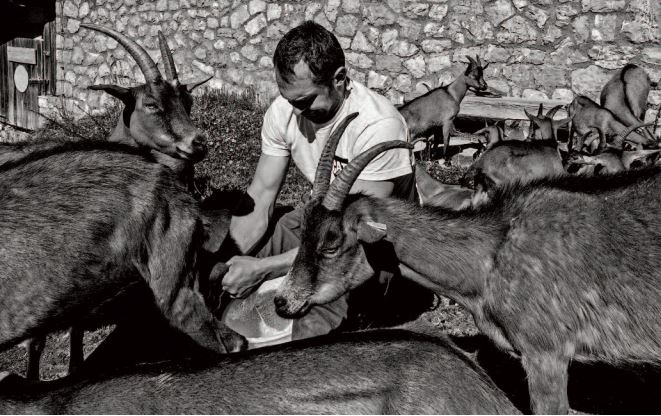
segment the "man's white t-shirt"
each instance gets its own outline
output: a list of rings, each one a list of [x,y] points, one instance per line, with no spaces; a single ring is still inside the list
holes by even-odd
[[[357,155],[379,143],[394,140],[408,140],[408,129],[404,119],[388,99],[369,89],[352,79],[348,85],[348,94],[338,112],[331,121],[321,124],[316,124],[299,115],[295,115],[293,106],[280,95],[276,98],[265,114],[261,137],[263,154],[274,156],[291,156],[295,164],[305,177],[312,183],[322,151],[331,133],[346,116],[354,112],[360,113],[348,126],[340,140],[335,154],[332,177]],[[357,179],[369,181],[379,181],[388,180],[412,173],[409,150],[405,149],[392,149],[382,153],[370,162]],[[408,190],[396,188],[392,194],[402,197],[407,197]]]

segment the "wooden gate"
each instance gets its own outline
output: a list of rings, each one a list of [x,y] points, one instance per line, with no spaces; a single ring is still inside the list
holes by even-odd
[[[38,128],[40,120],[38,99],[39,95],[49,94],[54,95],[56,90],[55,77],[56,66],[55,53],[55,22],[49,22],[44,25],[43,34],[36,38],[16,38],[0,46],[0,120],[14,126],[32,130]]]

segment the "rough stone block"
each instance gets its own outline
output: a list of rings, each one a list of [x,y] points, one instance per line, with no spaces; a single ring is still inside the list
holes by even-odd
[[[512,5],[512,3],[508,0],[496,0],[493,2],[489,3],[484,6],[484,10],[487,18],[494,26],[498,26],[502,22],[507,19],[511,17],[516,13]]]
[[[593,99],[598,99],[599,94],[603,85],[610,79],[610,74],[603,69],[595,65],[591,65],[587,68],[574,70],[571,74],[571,82],[572,90],[580,94],[586,95]]]
[[[353,37],[361,23],[360,18],[354,15],[345,15],[337,18],[335,29],[335,33],[339,35]]]
[[[625,0],[581,0],[581,3],[583,12],[609,12],[618,11],[624,9],[626,2]]]
[[[375,48],[370,43],[363,33],[362,31],[357,31],[355,35],[351,44],[351,49],[355,51],[366,52],[374,52]]]
[[[363,15],[367,21],[371,24],[375,26],[385,26],[394,24],[397,21],[398,17],[386,4],[380,3],[369,3],[364,6]]]
[[[496,39],[502,43],[519,43],[535,41],[538,35],[538,31],[524,18],[518,15],[503,23],[501,26],[507,30],[496,33]]]

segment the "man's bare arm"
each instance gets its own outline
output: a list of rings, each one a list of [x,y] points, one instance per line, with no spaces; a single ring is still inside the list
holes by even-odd
[[[259,242],[266,230],[281,186],[285,177],[289,161],[289,157],[267,155],[262,153],[259,160],[253,179],[247,190],[248,195],[254,200],[254,209],[249,215],[233,217],[230,226],[230,233],[243,253],[247,253]]]

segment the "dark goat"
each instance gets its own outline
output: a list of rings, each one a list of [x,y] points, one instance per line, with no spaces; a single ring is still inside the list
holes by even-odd
[[[82,27],[101,32],[111,37],[124,47],[135,60],[145,77],[145,84],[130,88],[106,84],[89,86],[90,89],[104,91],[121,100],[124,104],[125,108],[109,140],[150,150],[158,160],[183,176],[186,171],[192,171],[192,164],[203,159],[207,152],[206,138],[202,132],[194,126],[189,116],[192,105],[191,91],[205,81],[188,86],[180,83],[171,52],[163,35],[159,31],[159,43],[162,59],[166,74],[166,79],[162,76],[155,63],[144,49],[135,42],[115,30],[92,24],[81,24]]]
[[[191,110],[193,101],[191,93],[195,88],[208,80],[186,86],[179,82],[176,66],[164,35],[159,31],[159,45],[166,76],[162,76],[153,60],[142,47],[132,40],[115,30],[96,25],[82,24],[83,27],[101,32],[113,38],[124,47],[137,63],[145,78],[146,83],[135,87],[128,88],[115,85],[99,85],[88,87],[95,90],[102,90],[120,99],[125,105],[124,111],[108,140],[149,151],[158,162],[172,169],[191,191],[193,190],[194,164],[202,159],[206,154],[206,139],[203,133],[193,125],[189,115]],[[4,163],[19,159],[36,150],[46,150],[59,146],[61,142],[46,140],[38,143],[6,144],[0,146],[0,166]],[[29,378],[38,378],[40,356],[43,349],[44,340],[36,340],[29,346],[27,374]],[[82,330],[78,328],[71,331],[71,346],[70,371],[74,370],[82,361]],[[92,322],[98,322],[99,318],[94,318]]]
[[[201,279],[199,267],[206,247],[202,216],[197,203],[183,188],[173,172],[144,155],[123,145],[78,143],[43,151],[34,152],[17,162],[7,163],[0,168],[0,239],[4,242],[0,254],[0,348],[7,348],[27,338],[43,336],[52,331],[79,324],[84,327],[89,313],[135,284],[146,283],[152,294],[154,303],[173,326],[185,332],[202,346],[214,351],[235,351],[243,347],[245,340],[215,319],[205,305],[198,288]]]
[[[569,407],[567,393],[568,364],[573,360],[601,361],[620,363],[633,361],[659,363],[661,355],[661,224],[661,169],[643,170],[610,177],[562,177],[526,185],[516,184],[499,189],[486,205],[457,212],[417,207],[400,200],[359,196],[344,204],[348,191],[364,166],[387,145],[373,148],[351,161],[328,187],[326,169],[332,159],[321,158],[313,192],[324,191],[306,204],[299,252],[274,301],[278,313],[286,317],[300,317],[314,305],[328,303],[358,286],[379,270],[399,269],[403,276],[458,302],[471,312],[478,328],[502,348],[519,355],[527,375],[532,407],[536,413],[566,413]]]
[[[238,358],[224,358],[210,362],[201,360],[173,362],[139,366],[130,370],[78,382],[64,379],[49,383],[30,384],[9,377],[1,383],[0,413],[86,414],[510,414],[519,412],[478,366],[448,340],[400,330],[354,332],[328,343],[330,336],[248,353]]]
[[[450,164],[448,156],[449,135],[453,126],[453,121],[459,111],[461,102],[469,88],[482,91],[489,88],[483,78],[483,71],[489,64],[483,66],[478,56],[474,59],[468,56],[469,64],[465,72],[457,77],[453,82],[446,86],[437,88],[402,105],[399,110],[406,121],[412,138],[434,135],[432,153],[437,149],[439,139],[443,137],[444,149],[443,154],[446,166]]]
[[[570,131],[570,142],[575,131],[581,138],[588,134],[594,129],[598,131],[600,142],[603,147],[609,142],[616,147],[622,147],[624,143],[622,136],[623,132],[627,131],[627,126],[616,119],[612,112],[598,104],[586,96],[577,96],[569,105],[567,109],[569,115],[572,121]],[[640,148],[644,146],[657,147],[656,140],[652,139],[651,141],[634,131],[628,136],[627,141],[631,142],[634,146]],[[575,149],[581,151],[585,143],[579,140],[571,145],[571,149]],[[637,128],[642,126],[642,123],[635,126],[630,126]]]
[[[562,120],[554,120],[553,118],[557,112],[563,106],[556,106],[551,109],[543,116],[543,104],[540,103],[537,116],[531,114],[526,110],[524,108],[524,112],[531,122],[529,131],[528,140],[553,140],[557,142],[557,130],[569,123],[571,119],[567,118]]]
[[[646,71],[634,64],[627,64],[621,70],[617,71],[609,81],[604,86],[600,95],[600,102],[601,106],[611,111],[617,120],[627,127],[629,127],[640,124],[644,119],[648,96],[652,84]],[[641,131],[649,142],[656,141],[654,137],[646,128]]]
[[[556,106],[543,115],[543,109],[541,103],[537,117],[525,111],[531,122],[531,131],[527,141],[509,140],[502,141],[498,140],[485,151],[471,166],[464,176],[463,181],[467,182],[470,177],[479,196],[484,192],[488,194],[497,188],[513,182],[528,182],[534,180],[564,173],[561,156],[557,140],[557,129],[568,122],[568,119],[562,120],[553,120],[554,115],[560,107]]]

